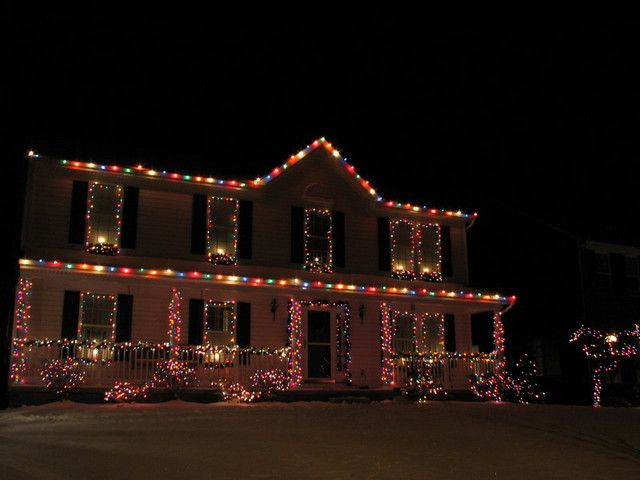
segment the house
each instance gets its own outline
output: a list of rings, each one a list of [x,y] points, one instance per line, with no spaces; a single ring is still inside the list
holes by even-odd
[[[31,154],[26,199],[14,328],[10,389],[42,387],[39,371],[47,360],[72,356],[83,362],[87,373],[84,388],[109,388],[115,380],[145,382],[151,377],[155,364],[175,348],[196,367],[200,388],[208,388],[215,379],[224,378],[245,382],[257,369],[280,368],[287,370],[292,388],[392,389],[403,384],[411,361],[432,362],[434,378],[449,390],[468,389],[468,375],[498,368],[503,354],[502,315],[516,299],[471,289],[468,285],[466,231],[478,215],[386,201],[326,139],[318,139],[261,178],[246,181],[228,180],[132,167],[53,159]],[[472,323],[475,314],[489,320],[488,342],[474,341]]]

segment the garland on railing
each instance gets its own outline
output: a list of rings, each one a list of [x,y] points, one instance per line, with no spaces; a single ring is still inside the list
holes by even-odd
[[[431,353],[429,352],[421,353],[415,352],[417,353],[406,353],[392,354],[390,358],[408,362],[417,361],[430,361],[452,359],[486,360],[496,360],[499,356],[494,353],[474,353],[452,352],[435,352]]]
[[[137,342],[113,343],[104,341],[55,339],[16,339],[13,344],[22,347],[35,347],[42,348],[59,347],[71,351],[76,347],[85,347],[98,350],[109,349],[129,352],[134,351],[146,351],[150,350],[173,351],[179,355],[191,353],[198,355],[215,354],[236,354],[277,356],[283,358],[289,354],[290,347],[275,348],[261,347],[245,347],[221,345],[188,345],[176,346],[166,343]],[[88,359],[83,359],[87,364],[98,363],[99,361]]]
[[[24,278],[20,278],[18,283],[16,295],[15,318],[15,336],[16,338],[13,344],[10,375],[10,380],[15,383],[24,383],[24,376],[27,365],[27,358],[24,341],[28,333],[31,306],[30,301],[32,286],[32,282]]]

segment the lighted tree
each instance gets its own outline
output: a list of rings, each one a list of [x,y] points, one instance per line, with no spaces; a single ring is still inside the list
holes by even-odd
[[[525,353],[514,365],[510,372],[505,367],[495,372],[487,372],[475,375],[471,377],[471,390],[479,399],[498,401],[496,402],[507,401],[525,404],[544,401],[545,393],[539,389],[536,381],[537,371],[534,363]]]
[[[56,394],[61,400],[67,397],[69,392],[83,383],[85,378],[85,372],[80,363],[76,359],[67,358],[60,360],[53,360],[46,362],[41,372],[43,382],[47,388],[54,390]]]
[[[570,341],[579,344],[584,354],[595,362],[595,367],[593,371],[593,406],[600,406],[604,376],[607,373],[616,370],[621,359],[637,357],[640,353],[640,327],[636,324],[633,329],[627,330],[605,332],[597,329],[582,327],[572,334]]]
[[[197,378],[194,366],[190,362],[174,359],[158,362],[151,381],[150,386],[154,388],[164,388],[170,390],[173,394],[175,398],[179,398],[184,389],[197,383]]]
[[[405,397],[411,400],[415,400],[419,403],[424,403],[431,399],[435,399],[446,396],[446,392],[443,385],[434,380],[432,372],[432,364],[431,362],[423,368],[414,368],[410,370],[408,379],[401,388],[401,394]]]

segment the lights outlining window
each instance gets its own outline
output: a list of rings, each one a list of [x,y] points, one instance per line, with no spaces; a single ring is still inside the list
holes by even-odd
[[[442,263],[441,256],[441,229],[439,224],[426,224],[404,220],[395,220],[390,223],[392,274],[395,278],[408,280],[419,279],[434,282],[442,282],[441,267]]]
[[[122,218],[123,194],[123,187],[119,185],[111,185],[94,182],[89,185],[87,211],[86,250],[90,253],[105,255],[117,255],[119,252]]]
[[[220,265],[235,265],[237,261],[238,212],[239,208],[239,201],[232,198],[209,196],[207,204],[207,247],[208,261],[213,264]]]
[[[233,301],[215,301],[211,300],[206,303],[205,310],[204,344],[217,345],[229,345],[234,344],[235,340],[236,308],[236,303]]]
[[[332,232],[332,218],[331,213],[328,209],[306,208],[305,211],[304,234],[304,255],[305,260],[304,267],[308,271],[329,273],[333,271]]]

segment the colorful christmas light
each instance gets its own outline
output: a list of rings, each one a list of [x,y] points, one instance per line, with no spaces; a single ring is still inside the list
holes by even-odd
[[[407,220],[395,220],[390,222],[391,259],[393,268],[392,277],[403,280],[411,280],[418,279],[431,282],[442,282],[441,263],[442,265],[441,250],[441,228],[439,224],[427,223],[428,224]],[[435,268],[431,269],[423,267],[423,271],[420,271],[420,266],[425,264],[426,260],[423,256],[423,231],[432,229],[435,233],[434,255],[437,259]],[[398,259],[398,229],[403,228],[409,228],[410,244],[410,258],[407,266]]]
[[[46,362],[41,372],[42,380],[46,387],[53,390],[61,398],[66,397],[69,392],[80,385],[84,382],[86,373],[82,368],[80,363],[74,359],[70,358],[53,360]]]
[[[164,388],[169,390],[174,394],[175,398],[179,398],[182,392],[188,387],[195,385],[197,382],[197,378],[194,366],[191,362],[181,360],[173,359],[161,361],[157,363],[152,379],[148,386],[155,388]]]
[[[128,382],[123,382],[116,380],[113,387],[109,390],[105,392],[104,398],[104,402],[130,403],[148,398],[147,397],[148,384],[140,385]]]
[[[637,323],[632,329],[616,331],[603,331],[598,329],[582,326],[571,335],[570,342],[574,342],[580,345],[583,352],[587,357],[593,359],[596,365],[593,372],[593,404],[596,408],[601,405],[601,401],[604,375],[618,368],[620,360],[627,358],[633,358],[640,355],[640,327]]]
[[[135,176],[181,182],[239,190],[246,188],[261,188],[280,175],[310,153],[318,148],[324,148],[343,165],[363,189],[383,207],[396,209],[423,214],[434,217],[473,219],[477,217],[477,213],[470,214],[459,211],[440,209],[383,199],[370,184],[357,173],[355,167],[348,163],[347,158],[342,157],[336,148],[322,137],[290,157],[284,164],[271,170],[269,174],[250,181],[224,180],[208,177],[167,172],[145,168],[141,165],[134,167],[125,167],[70,160],[59,160],[61,165],[68,168],[113,174],[120,176]]]
[[[393,372],[394,368],[393,357],[394,353],[393,344],[393,339],[395,332],[395,324],[393,312],[390,305],[386,303],[382,303],[380,308],[381,336],[381,349],[382,353],[381,360],[381,380],[383,384],[394,385]]]
[[[182,303],[183,299],[182,292],[176,288],[172,288],[169,306],[169,313],[168,317],[169,323],[168,336],[170,345],[175,346],[179,345],[181,341],[182,313]]]
[[[428,297],[476,302],[498,303],[502,304],[515,302],[516,296],[505,297],[498,294],[489,294],[481,292],[470,292],[459,290],[435,290],[424,288],[417,289],[405,287],[398,287],[383,285],[360,285],[326,282],[316,280],[308,281],[297,278],[279,279],[207,273],[196,271],[177,271],[170,269],[161,269],[139,268],[119,266],[110,266],[82,263],[72,263],[56,261],[21,259],[20,264],[24,270],[32,268],[47,268],[84,273],[116,275],[126,277],[140,277],[152,279],[161,279],[166,278],[190,280],[200,280],[210,283],[233,284],[243,284],[259,287],[268,286],[292,288],[302,290],[309,290],[314,289],[373,295],[386,295],[416,297]]]
[[[207,243],[208,261],[215,265],[233,265],[237,264],[237,258],[236,254],[237,250],[238,234],[238,223],[239,201],[233,198],[224,197],[207,196]],[[216,204],[230,204],[233,208],[234,212],[232,216],[232,226],[233,230],[232,237],[232,252],[227,251],[214,247],[219,243],[213,232],[216,225],[216,221],[214,213]]]
[[[24,278],[20,278],[17,286],[15,308],[14,316],[15,320],[15,333],[11,357],[10,381],[14,383],[24,383],[24,377],[27,366],[27,352],[24,343],[28,336],[30,319],[32,282]]]
[[[309,271],[317,273],[331,273],[333,269],[332,221],[331,211],[327,209],[311,208],[306,208],[304,218],[304,268]],[[312,226],[313,216],[318,216],[324,218],[328,224],[328,228],[324,235],[324,239],[328,244],[327,258],[325,262],[321,257],[314,257],[310,244],[311,240],[310,237]]]
[[[345,384],[350,385],[352,381],[351,331],[351,311],[349,302],[339,301],[334,302],[326,300],[296,300],[292,298],[288,303],[288,341],[287,345],[290,349],[288,365],[289,385],[290,389],[297,386],[303,381],[303,357],[304,325],[302,307],[328,307],[342,310],[340,317],[341,323],[338,327],[336,334],[337,349],[339,348],[341,355],[337,364],[341,366],[336,370],[345,372]]]
[[[90,253],[101,255],[119,255],[119,242],[121,233],[122,217],[123,195],[123,187],[119,185],[109,185],[96,182],[91,182],[89,186],[86,218],[87,222],[86,235],[86,251]],[[113,216],[113,223],[116,230],[116,234],[114,239],[103,238],[99,236],[94,239],[94,231],[93,218],[95,214],[96,202],[95,196],[115,188],[115,200]]]

